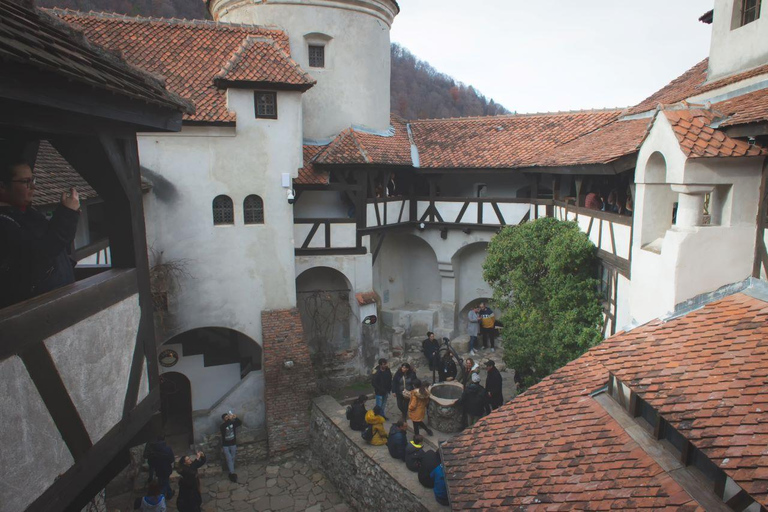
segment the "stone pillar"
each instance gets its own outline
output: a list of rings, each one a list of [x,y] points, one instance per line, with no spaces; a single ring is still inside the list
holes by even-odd
[[[308,445],[308,427],[311,401],[316,391],[316,383],[308,346],[303,338],[303,330],[298,309],[262,311],[262,336],[264,365],[266,422],[270,457],[285,451],[302,447]]]
[[[435,328],[435,333],[438,338],[444,337],[452,337],[455,329],[455,313],[456,303],[455,275],[452,263],[438,262],[438,268],[441,278],[441,307],[439,315],[439,328]]]
[[[673,192],[679,193],[677,212],[675,226],[681,229],[691,228],[703,225],[703,212],[705,195],[712,192],[714,187],[710,185],[671,185]]]

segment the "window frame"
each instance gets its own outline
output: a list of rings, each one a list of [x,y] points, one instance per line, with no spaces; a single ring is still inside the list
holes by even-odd
[[[245,225],[261,225],[265,224],[265,214],[264,201],[262,197],[256,194],[249,194],[244,198],[243,203],[243,217]],[[260,217],[257,216],[255,221],[249,221],[248,216],[249,211],[253,211],[260,212]],[[259,201],[259,207],[253,207],[246,205],[247,200],[254,198]]]
[[[740,28],[760,19],[762,0],[739,0],[734,0],[732,21],[731,26],[731,31]],[[755,4],[750,7],[748,4],[753,1]]]
[[[326,45],[314,42],[310,42],[307,47],[308,65],[310,68],[321,69],[326,69]],[[312,49],[317,49],[321,50],[321,65],[316,65],[311,62],[313,62]]]
[[[278,119],[278,112],[277,91],[272,91],[258,90],[254,92],[254,113],[256,119]],[[259,95],[268,95],[273,98],[274,110],[274,115],[264,114],[259,114]]]
[[[226,226],[235,224],[234,213],[234,204],[230,196],[224,194],[220,194],[213,198],[211,203],[212,207],[212,220],[214,226]],[[228,201],[229,213],[231,217],[231,221],[226,220],[217,222],[216,215],[217,217],[217,208],[221,209],[226,207],[217,206],[217,200],[221,200],[219,199],[224,199]],[[222,215],[226,215],[227,212],[223,212]]]

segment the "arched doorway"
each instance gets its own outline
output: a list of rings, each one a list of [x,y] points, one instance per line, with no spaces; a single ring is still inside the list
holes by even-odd
[[[417,236],[410,234],[388,234],[384,241],[379,255],[374,266],[374,287],[381,297],[384,309],[404,308],[409,309],[422,309],[434,304],[439,305],[442,300],[441,283],[436,253],[428,242]]]
[[[166,441],[173,449],[175,453],[184,453],[193,442],[192,409],[192,397],[190,380],[184,375],[177,372],[168,372],[160,374],[161,414],[163,430],[166,437]]]
[[[353,301],[353,293],[350,282],[340,271],[329,267],[313,267],[301,273],[296,279],[297,305],[301,317],[304,336],[309,348],[318,383],[323,387],[327,381],[339,381],[354,377],[357,373],[355,362],[358,354],[357,340],[360,329],[357,320],[357,306]]]
[[[486,259],[488,242],[475,242],[467,245],[459,249],[452,258],[452,263],[455,275],[457,320],[455,324],[457,335],[466,334],[468,323],[468,313],[470,309],[493,295],[492,289],[483,278],[483,265]]]

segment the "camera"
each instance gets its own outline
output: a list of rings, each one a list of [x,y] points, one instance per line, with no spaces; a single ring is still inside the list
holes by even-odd
[[[289,189],[287,192],[287,199],[289,204],[294,204],[295,202],[295,193],[293,189]]]

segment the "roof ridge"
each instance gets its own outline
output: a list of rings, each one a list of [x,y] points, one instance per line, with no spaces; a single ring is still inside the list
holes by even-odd
[[[258,25],[239,23],[222,22],[211,20],[176,18],[148,17],[149,16],[132,16],[123,14],[100,11],[92,11],[86,12],[72,9],[55,7],[53,8],[39,8],[40,10],[60,16],[72,16],[84,18],[112,19],[135,23],[160,23],[168,25],[178,25],[194,27],[202,27],[218,29],[229,29],[227,28],[254,30],[266,30],[280,33],[287,36],[286,32],[275,25]]]
[[[361,140],[357,137],[357,132],[352,128],[351,132],[353,139],[364,158],[367,163],[372,163],[372,160],[368,154],[368,153],[363,145]]]
[[[428,122],[455,121],[484,120],[489,119],[504,119],[522,117],[548,116],[595,113],[612,112],[622,112],[630,107],[607,107],[609,108],[588,109],[560,111],[522,113],[504,114],[500,115],[484,116],[451,117],[447,118],[438,118],[416,119],[407,121],[411,123]]]

